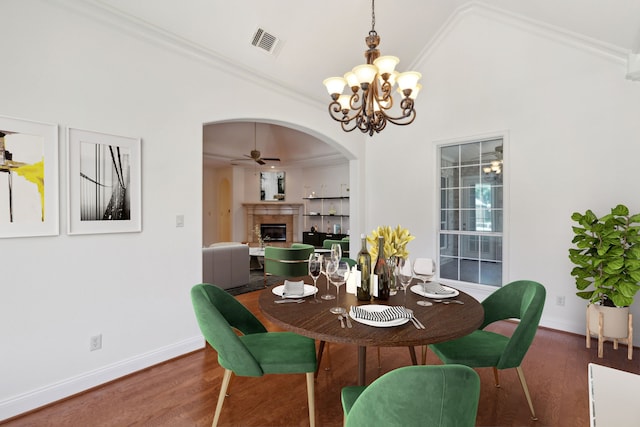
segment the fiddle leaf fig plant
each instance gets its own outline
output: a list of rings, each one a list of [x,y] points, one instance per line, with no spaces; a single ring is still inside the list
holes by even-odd
[[[625,307],[632,304],[636,293],[640,290],[640,214],[630,215],[628,207],[618,204],[610,213],[599,218],[589,209],[583,214],[576,212],[570,218],[579,224],[573,227],[574,236],[572,242],[576,246],[569,249],[569,258],[575,265],[571,272],[574,277],[578,291],[576,295],[593,303],[609,306]]]

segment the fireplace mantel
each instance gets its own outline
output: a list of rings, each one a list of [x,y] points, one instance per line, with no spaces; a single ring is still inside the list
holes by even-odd
[[[263,202],[259,203],[244,203],[242,204],[247,213],[267,214],[274,214],[297,215],[303,207],[302,203],[269,202],[268,202]]]
[[[243,203],[242,205],[246,214],[246,241],[250,243],[257,243],[258,241],[254,231],[256,225],[264,223],[285,223],[287,227],[286,244],[289,245],[294,242],[302,240],[299,234],[301,214],[303,213],[304,204],[300,203],[270,202],[262,202],[260,203]]]

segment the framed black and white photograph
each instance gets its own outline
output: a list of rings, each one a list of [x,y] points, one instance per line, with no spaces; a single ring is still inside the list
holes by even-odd
[[[57,125],[36,122],[0,116],[0,238],[59,235],[58,129]]]
[[[68,143],[68,234],[141,232],[141,142],[139,138],[126,137],[84,130],[69,128],[67,137]]]
[[[285,172],[260,172],[260,201],[285,201]]]

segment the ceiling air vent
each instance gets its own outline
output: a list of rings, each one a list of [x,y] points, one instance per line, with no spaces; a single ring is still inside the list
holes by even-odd
[[[258,28],[255,33],[252,40],[252,45],[257,47],[271,54],[274,54],[279,41],[277,37],[269,33],[262,28]]]

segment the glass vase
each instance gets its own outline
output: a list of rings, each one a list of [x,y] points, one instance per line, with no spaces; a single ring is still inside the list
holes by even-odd
[[[389,295],[392,296],[397,294],[397,279],[396,274],[397,258],[396,256],[392,256],[386,259],[386,263],[388,267],[390,280],[389,281]]]

